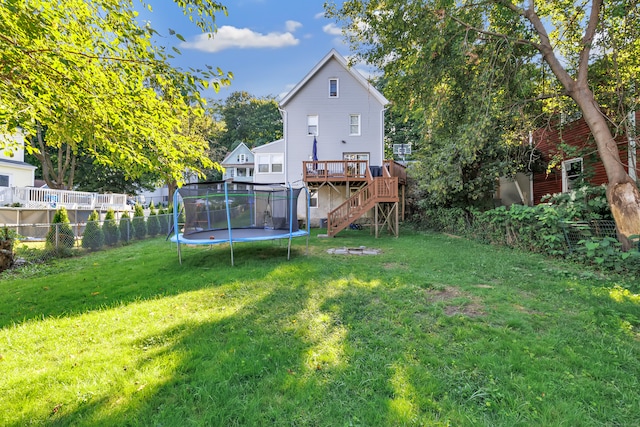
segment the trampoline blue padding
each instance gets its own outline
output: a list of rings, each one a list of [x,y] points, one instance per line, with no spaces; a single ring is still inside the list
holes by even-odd
[[[186,235],[182,232],[177,236],[174,235],[171,239],[172,242],[177,243],[196,245],[203,244],[207,245],[228,243],[232,238],[234,242],[244,242],[259,241],[281,239],[287,239],[290,237],[302,237],[308,235],[307,230],[299,230],[291,233],[287,230],[264,229],[254,228],[249,228],[245,229],[232,229],[231,238],[228,230],[223,229],[195,232]]]
[[[233,266],[233,243],[270,240],[289,239],[288,259],[290,256],[291,238],[307,236],[307,248],[309,232],[309,193],[305,187],[294,188],[290,185],[280,184],[261,184],[220,181],[184,185],[174,193],[174,206],[182,208],[174,210],[174,234],[170,240],[177,244],[180,262],[182,262],[180,246],[184,244],[191,245],[211,245],[229,243],[231,248],[231,262]],[[298,198],[303,189],[306,196],[306,214],[303,218],[298,217]],[[302,230],[297,222],[302,218],[307,228]]]

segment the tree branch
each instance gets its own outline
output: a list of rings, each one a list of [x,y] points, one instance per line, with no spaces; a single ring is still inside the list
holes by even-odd
[[[583,46],[582,50],[580,54],[578,70],[577,81],[581,86],[587,86],[589,56],[595,33],[599,20],[600,11],[602,6],[602,0],[592,0],[591,12],[582,42]]]

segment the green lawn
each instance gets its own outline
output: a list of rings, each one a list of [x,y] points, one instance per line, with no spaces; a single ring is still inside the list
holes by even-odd
[[[637,279],[606,277],[580,267],[548,260],[536,255],[486,246],[446,235],[422,234],[405,229],[399,237],[372,238],[367,231],[343,231],[335,239],[310,238],[309,255],[305,254],[305,239],[295,239],[291,261],[286,261],[287,247],[273,242],[235,244],[235,267],[231,267],[228,246],[182,248],[183,264],[179,264],[175,247],[161,238],[24,270],[20,275],[0,275],[0,425],[148,426],[404,426],[640,426],[640,299]],[[382,249],[380,255],[331,255],[326,250],[346,246]]]

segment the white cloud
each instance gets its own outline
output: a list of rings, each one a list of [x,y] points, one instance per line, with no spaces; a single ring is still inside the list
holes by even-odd
[[[323,31],[327,34],[334,36],[338,36],[342,35],[342,29],[339,27],[334,23],[330,23],[323,26]]]
[[[287,31],[292,33],[296,31],[299,28],[303,26],[302,23],[295,21],[291,20],[287,20],[285,24],[285,27]]]
[[[251,48],[277,48],[296,45],[300,42],[290,31],[283,33],[274,32],[266,34],[259,33],[247,28],[238,28],[231,26],[222,26],[217,31],[212,38],[207,34],[202,34],[195,37],[193,41],[181,43],[181,47],[189,49],[194,49],[212,53],[221,51],[227,49],[238,48],[242,49]],[[295,21],[287,21],[287,28],[296,27]]]
[[[314,18],[317,19],[325,18],[325,16],[326,16],[324,11],[322,12],[320,12],[315,15]]]

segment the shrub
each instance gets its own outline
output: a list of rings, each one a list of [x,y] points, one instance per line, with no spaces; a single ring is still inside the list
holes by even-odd
[[[160,210],[159,211],[159,218],[158,216],[160,227],[160,233],[165,235],[169,233],[170,225],[170,220],[171,216],[168,211],[168,209],[162,209]]]
[[[160,224],[158,216],[154,206],[153,201],[150,206],[150,214],[147,220],[147,231],[149,236],[154,237],[159,234],[160,230]]]
[[[118,227],[113,209],[109,209],[105,216],[105,220],[103,224],[104,240],[106,245],[111,246],[116,245],[120,238],[120,231]]]
[[[105,238],[102,228],[99,221],[99,214],[95,209],[90,215],[87,222],[83,235],[82,240],[82,247],[86,249],[94,250],[98,250],[103,246]]]
[[[12,267],[14,263],[14,252],[15,232],[11,230],[6,226],[0,230],[0,272],[8,269]]]
[[[134,235],[136,239],[144,239],[147,233],[147,225],[144,216],[144,212],[142,207],[140,204],[136,204],[134,210],[132,222],[133,235]]]
[[[46,249],[53,251],[60,255],[67,255],[70,249],[74,246],[75,240],[75,236],[70,224],[67,211],[65,207],[60,207],[54,216],[52,223],[46,236]]]
[[[127,212],[123,212],[123,213],[120,219],[119,225],[119,229],[120,239],[123,243],[127,243],[133,238],[133,234],[132,230],[131,221]]]

